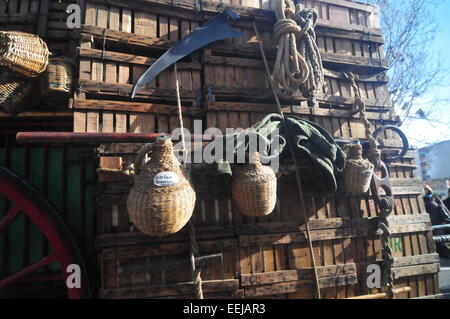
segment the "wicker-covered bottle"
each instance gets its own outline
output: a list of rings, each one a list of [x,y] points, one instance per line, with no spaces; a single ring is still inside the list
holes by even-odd
[[[48,66],[46,71],[40,78],[41,94],[46,103],[49,105],[57,108],[61,106],[66,106],[68,101],[71,96],[72,90],[74,62],[70,59],[66,57],[56,57],[49,60]]]
[[[259,158],[259,153],[252,153],[250,156],[250,162],[243,165],[238,165],[233,168],[231,188],[233,200],[241,213],[250,216],[264,216],[269,214],[274,210],[276,202],[277,180],[274,172],[270,167],[262,165]]]
[[[177,232],[188,222],[192,215],[195,205],[196,195],[189,178],[174,155],[172,141],[168,138],[159,138],[156,143],[144,146],[139,152],[135,162],[136,175],[133,186],[128,196],[127,203],[128,212],[131,222],[143,233],[153,236],[166,236]],[[150,160],[141,166],[142,160],[149,151],[151,151],[151,156]]]
[[[362,149],[361,145],[357,144],[349,144],[344,146],[344,150],[347,156],[346,163],[343,173],[343,175],[346,191],[350,193],[363,193],[367,192],[370,186],[371,177],[372,177],[374,169],[374,165],[367,160],[362,158]]]
[[[27,77],[35,77],[46,70],[50,53],[46,44],[41,38],[36,35],[28,33],[15,31],[0,31],[0,65],[6,67]]]

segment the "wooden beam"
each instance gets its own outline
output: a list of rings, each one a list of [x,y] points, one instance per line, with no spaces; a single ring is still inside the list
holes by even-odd
[[[73,112],[48,112],[38,111],[34,112],[30,111],[31,112],[26,112],[20,113],[16,115],[12,115],[8,113],[2,112],[0,112],[0,118],[18,118],[16,117],[23,118],[40,118],[49,117],[53,118],[62,117],[73,117]]]
[[[83,80],[79,79],[78,88],[80,92],[85,93],[97,94],[99,95],[103,94],[111,96],[117,96],[127,97],[131,98],[131,93],[133,88],[133,84],[117,83],[108,83],[96,81],[88,80]],[[155,98],[167,97],[173,99],[175,93],[175,89],[144,88],[138,92],[136,96],[137,98],[144,97],[157,97]],[[196,99],[196,92],[192,90],[182,89],[180,91],[183,100],[191,99],[194,100]]]
[[[436,264],[417,265],[401,267],[394,267],[393,270],[394,273],[396,278],[400,278],[414,276],[430,274],[438,273],[440,268],[440,264],[438,263],[434,263]]]
[[[384,299],[388,297],[387,293],[379,293],[375,294],[371,294],[353,297],[345,298],[348,299]],[[412,291],[410,287],[402,287],[400,288],[393,289],[394,296],[395,295],[404,294]]]
[[[111,51],[105,51],[93,49],[83,48],[78,48],[80,57],[87,58],[125,63],[140,65],[144,65],[151,66],[158,58],[151,58],[143,56],[122,53]],[[182,62],[177,64],[178,69],[182,70],[186,69],[193,70],[201,70],[201,66],[199,62]]]
[[[246,103],[244,102],[222,102],[206,101],[206,108],[211,111],[226,111],[249,112],[276,112],[277,108],[275,104]],[[283,111],[288,114],[300,114],[317,116],[321,117],[350,118],[359,119],[359,113],[354,113],[350,110],[346,110],[332,109],[312,107],[288,105],[282,105]],[[367,112],[366,114],[369,120],[396,121],[396,117],[393,118],[391,114],[378,112]],[[295,112],[291,111],[295,108]]]
[[[301,269],[277,271],[273,272],[250,274],[241,275],[241,283],[242,287],[257,286],[284,282],[305,280],[305,279],[309,280],[313,278],[313,268],[301,268]],[[348,264],[326,266],[321,266],[317,267],[318,278],[334,277],[335,276],[352,275],[356,274],[356,266],[353,262]]]
[[[26,14],[26,15],[18,13],[10,13],[8,14],[0,14],[0,25],[24,24],[37,24],[38,20],[38,15],[36,14]]]
[[[103,259],[132,258],[158,256],[163,254],[166,255],[183,254],[189,251],[189,242],[185,240],[181,242],[179,241],[181,236],[171,236],[171,238],[146,238],[143,234],[133,235],[130,233],[118,233],[116,234],[106,234],[95,239],[96,247],[102,248],[101,253]],[[198,243],[200,251],[219,251],[234,250],[238,244],[236,239],[230,238],[215,238],[217,239],[199,240]],[[126,240],[126,246],[115,246],[112,241],[119,238]]]
[[[224,100],[239,97],[248,99],[255,103],[256,103],[273,99],[273,95],[264,88],[226,88],[216,85],[208,85],[211,94],[215,96],[216,100],[222,99]],[[317,101],[326,105],[333,104],[346,105],[351,106],[354,102],[354,97],[347,97],[325,94],[321,93],[316,96]],[[363,99],[367,107],[382,109],[392,109],[392,101],[387,98],[385,99]],[[304,101],[308,100],[299,94],[297,95],[293,95],[287,100],[291,101]],[[285,105],[286,101],[284,98],[281,103]]]
[[[149,113],[154,114],[161,114],[176,115],[178,111],[178,107],[174,105],[169,105],[150,103],[136,102],[120,101],[102,100],[88,99],[90,100],[75,99],[74,104],[74,109],[93,110],[103,110],[123,112]],[[183,114],[198,117],[202,117],[204,113],[202,109],[197,107],[182,107]]]
[[[105,289],[101,291],[101,298],[149,298],[169,296],[175,296],[195,294],[195,286],[191,281],[182,283],[163,285],[149,285],[134,287],[111,289]],[[226,279],[222,280],[206,280],[202,282],[202,288],[204,293],[229,292],[233,292],[239,290],[239,280],[235,279]]]

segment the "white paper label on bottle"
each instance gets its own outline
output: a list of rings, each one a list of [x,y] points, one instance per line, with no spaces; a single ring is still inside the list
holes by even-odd
[[[154,176],[153,183],[154,181],[154,185],[159,186],[164,186],[162,187],[171,186],[177,184],[179,181],[179,176],[172,172],[161,172]]]

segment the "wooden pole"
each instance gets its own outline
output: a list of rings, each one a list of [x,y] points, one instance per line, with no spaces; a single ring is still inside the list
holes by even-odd
[[[387,293],[378,293],[376,294],[371,294],[353,297],[347,298],[344,299],[383,299],[387,297]],[[411,288],[409,287],[403,287],[401,288],[397,288],[393,290],[394,295],[403,294],[407,293],[411,291]]]
[[[317,299],[321,299],[321,294],[319,281],[317,271],[316,260],[314,250],[312,244],[311,236],[304,197],[303,189],[301,179],[299,165],[293,145],[295,144],[290,134],[277,92],[273,82],[273,79],[268,64],[258,29],[254,19],[252,22],[254,30],[266,71],[266,76],[268,80],[280,114],[282,119],[282,124],[288,138],[288,145],[295,167],[295,171],[297,186],[301,209],[305,222],[307,236],[307,240],[309,248],[313,269],[316,294]]]

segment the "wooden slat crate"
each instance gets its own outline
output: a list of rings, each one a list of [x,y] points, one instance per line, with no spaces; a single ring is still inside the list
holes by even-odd
[[[141,245],[131,244],[130,246],[110,247],[102,249],[101,257],[102,271],[105,275],[103,282],[101,296],[106,298],[117,297],[164,297],[190,295],[194,294],[193,285],[188,283],[191,279],[189,268],[189,245],[187,241],[179,242],[163,242]],[[206,295],[229,292],[238,293],[240,283],[233,278],[236,272],[235,266],[238,262],[235,254],[237,243],[236,239],[223,239],[219,240],[206,240],[198,241],[199,249],[201,255],[223,253],[223,263],[202,266],[202,278],[205,284],[204,289]],[[181,264],[172,268],[166,265],[176,262]],[[133,295],[120,295],[126,289]],[[180,283],[187,282],[184,286]]]
[[[325,67],[337,70],[342,70],[369,73],[378,73],[388,69],[388,64],[384,57],[382,47],[384,40],[380,33],[371,33],[365,29],[360,31],[340,29],[337,27],[327,27],[319,25],[316,28],[317,44],[322,54],[323,63]],[[220,41],[209,46],[209,48],[217,52],[216,55],[225,56],[229,55],[255,58],[260,57],[260,53],[252,23],[253,15],[247,16],[243,15],[239,20],[232,23],[232,25],[243,33],[243,37]],[[266,53],[269,59],[274,59],[276,54],[276,44],[273,35],[273,31],[276,20],[272,18],[265,17],[260,20],[256,20],[258,29],[265,48]]]
[[[13,30],[34,33],[45,39],[52,54],[57,55],[64,53],[69,55],[74,53],[75,45],[71,40],[76,33],[74,29],[68,29],[67,22],[69,15],[66,8],[71,4],[81,4],[80,0],[71,1],[67,0],[2,0],[0,3],[0,30]]]
[[[277,207],[270,216],[256,218],[244,216],[236,210],[225,188],[208,186],[208,191],[202,189],[207,183],[197,180],[195,185],[198,197],[197,205],[193,218],[197,230],[199,245],[221,248],[224,254],[224,267],[231,267],[222,278],[218,267],[212,274],[206,269],[205,280],[240,279],[235,291],[242,289],[245,298],[288,294],[287,297],[308,298],[313,296],[312,284],[311,261],[304,233],[304,223],[296,199],[296,191],[292,187],[292,180],[280,179],[278,189],[279,195]],[[367,264],[381,261],[381,244],[379,236],[374,235],[370,219],[378,215],[372,199],[367,195],[356,197],[340,194],[333,196],[325,196],[314,193],[306,193],[307,208],[321,287],[326,298],[339,298],[368,293],[365,285]],[[125,202],[129,185],[122,183],[104,184],[99,202],[101,207],[100,211],[97,244],[102,253],[102,267],[113,267],[104,272],[104,297],[163,297],[155,293],[140,292],[139,285],[163,284],[159,281],[154,282],[142,275],[142,269],[152,269],[141,264],[153,262],[152,256],[165,252],[169,255],[178,253],[177,258],[188,258],[187,229],[162,239],[145,236],[133,228],[128,219]],[[413,180],[402,178],[392,178],[393,189],[397,199],[395,213],[389,218],[392,235],[391,243],[396,259],[394,267],[399,285],[416,280],[415,276],[424,276],[420,283],[431,280],[437,268],[438,257],[434,253],[433,242],[430,236],[430,222],[421,200],[415,190]],[[168,285],[171,279],[182,283],[189,281],[189,270],[181,271],[173,278],[165,277]],[[132,275],[117,268],[128,261],[139,270]],[[418,286],[411,291],[411,296],[424,295]],[[432,288],[427,294],[436,294],[437,288]],[[122,290],[128,291],[129,295],[119,295]],[[215,252],[205,248],[204,254]],[[160,280],[160,272],[152,273]],[[131,278],[142,276],[141,281]],[[181,291],[177,295],[189,294]]]
[[[123,133],[127,132],[134,133],[151,133],[155,132],[166,133],[170,132],[179,127],[179,123],[176,106],[170,105],[166,105],[130,102],[122,102],[102,100],[97,101],[89,100],[81,102],[74,114],[74,119],[75,123],[74,128],[74,132],[112,132]],[[112,144],[102,145],[99,150],[100,153],[113,154],[134,154],[140,148],[141,144]],[[202,113],[198,108],[184,108],[184,115],[183,120],[186,128],[191,128],[195,119],[200,117]]]
[[[49,9],[49,4],[50,0],[0,0],[0,30],[10,30],[34,33],[44,37],[46,34],[46,26],[47,22],[46,13]]]
[[[99,82],[116,83],[115,89],[126,95],[130,92],[130,87],[124,84],[135,83],[145,70],[167,49],[174,43],[197,28],[198,20],[186,18],[181,15],[172,14],[168,8],[150,13],[135,9],[129,9],[128,5],[116,4],[118,6],[99,4],[103,2],[97,1],[100,3],[87,2],[85,21],[86,27],[82,29],[82,41],[80,51],[80,64],[82,68],[80,78],[80,83],[86,91],[97,90],[96,83],[85,84],[84,79]],[[186,63],[180,63],[179,77],[181,89],[193,92],[187,95],[183,93],[182,97],[191,97],[191,103],[195,103],[196,91],[200,89],[200,64],[194,60]],[[152,92],[146,96],[164,97],[174,101],[175,85],[173,70],[167,70],[159,75],[157,79],[147,86]],[[158,42],[158,48],[154,45],[150,50],[147,41]],[[138,40],[138,43],[129,40],[131,39]],[[131,56],[129,52],[135,53]]]
[[[42,38],[46,43],[53,57],[64,55],[69,57],[74,56],[77,44],[75,40],[78,33],[76,29],[68,29],[67,24],[68,13],[67,8],[69,4],[80,4],[81,0],[70,1],[56,0],[0,0],[0,30],[11,30],[26,32],[36,34]],[[63,101],[57,106],[49,106],[42,100],[36,90],[32,101],[27,108],[32,113],[51,110],[63,110],[69,108],[69,103]]]
[[[118,2],[112,2],[108,5],[101,1],[86,2],[85,23],[81,31],[81,42],[79,50],[80,64],[80,75],[77,93],[74,100],[76,131],[99,132],[133,132],[137,133],[158,132],[167,133],[178,127],[174,70],[170,69],[166,70],[139,92],[135,99],[131,100],[132,86],[148,67],[166,50],[181,38],[194,30],[199,25],[193,16],[173,13],[166,7],[159,10],[142,11]],[[178,63],[178,71],[184,116],[184,123],[187,128],[191,128],[193,119],[202,117],[201,103],[201,66],[194,56]],[[103,148],[106,152],[121,153],[134,152],[138,146],[116,145]]]
[[[89,0],[85,6],[85,24],[81,31],[79,54],[80,60],[80,80],[74,102],[75,132],[169,132],[178,126],[172,73],[169,69],[141,91],[135,100],[130,100],[132,85],[147,67],[175,42],[226,7],[233,7],[243,17],[233,25],[244,32],[244,38],[222,41],[178,63],[185,125],[191,129],[194,119],[201,119],[204,127],[233,128],[248,127],[276,110],[268,85],[258,47],[252,30],[251,17],[255,17],[263,39],[267,55],[272,64],[276,52],[271,37],[275,20],[270,1],[250,1],[132,0],[125,3],[115,0]],[[242,215],[233,204],[228,188],[203,166],[193,168],[197,200],[193,217],[201,255],[222,252],[224,259],[222,263],[205,266],[202,272],[205,298],[313,298],[312,262],[304,232],[304,219],[300,209],[293,175],[286,174],[278,180],[278,201],[274,212],[268,216],[256,218]],[[367,104],[369,118],[374,128],[398,122],[389,100],[387,68],[381,49],[383,42],[376,7],[348,1],[322,1],[304,1],[305,6],[318,8],[320,19],[317,29],[318,41],[326,65],[324,89],[315,108],[299,98],[283,102],[283,110],[288,114],[295,114],[321,125],[335,138],[365,138],[363,126],[351,109],[354,100],[348,81],[341,72],[350,70],[360,74],[359,89]],[[195,298],[189,268],[161,270],[160,263],[188,261],[189,251],[187,226],[177,234],[162,238],[155,238],[143,235],[129,222],[125,201],[131,184],[101,173],[99,177],[97,247],[102,277],[99,296],[106,298]],[[330,196],[321,195],[311,184],[308,168],[304,166],[302,173],[308,214],[322,295],[326,298],[342,298],[378,292],[382,289],[367,290],[367,265],[382,262],[380,236],[374,233],[373,218],[379,214],[372,198],[367,194],[338,193]],[[437,275],[438,261],[431,235],[429,217],[424,208],[421,185],[416,173],[415,153],[412,149],[400,160],[390,164],[388,168],[396,201],[390,222],[395,259],[396,287],[409,286],[413,290],[400,298],[438,294]],[[101,167],[121,169],[131,162],[138,145],[117,145],[100,146]],[[381,138],[385,151],[396,152],[401,145],[398,137],[387,131]]]
[[[353,139],[366,139],[365,134],[364,127],[359,118],[359,114],[354,114],[348,110],[331,109],[310,107],[302,105],[291,105],[287,104],[282,106],[285,114],[292,114],[313,122],[323,127],[332,136],[336,138]],[[253,125],[259,121],[269,113],[277,113],[277,107],[273,104],[264,104],[237,102],[206,102],[207,118],[206,123],[207,127],[216,127],[224,131],[227,127],[234,128],[247,128]],[[384,124],[394,124],[396,118],[389,113],[372,112],[368,112],[368,118],[374,126]],[[390,143],[393,148],[401,146],[398,142],[398,136],[393,140],[385,141],[386,145]]]
[[[63,55],[71,57],[75,56],[78,43],[77,37],[79,36],[79,29],[68,29],[67,22],[70,14],[72,13],[67,10],[69,5],[76,4],[81,6],[82,2],[81,0],[71,1],[73,0],[51,0],[48,13],[47,32],[46,41],[47,39],[48,46],[53,55]]]
[[[205,75],[204,84],[208,100],[223,101],[230,101],[238,99],[241,101],[256,102],[269,102],[274,103],[274,98],[266,79],[265,72],[262,60],[257,56],[256,58],[223,56],[221,53],[214,50],[206,49],[203,58],[204,71]],[[325,69],[324,85],[322,92],[318,94],[316,98],[320,104],[328,106],[333,105],[349,106],[353,104],[354,98],[350,85],[350,81],[340,72]],[[369,109],[378,108],[378,109],[391,108],[390,97],[387,86],[388,77],[381,75],[371,76],[360,75],[360,79],[357,83],[361,94],[365,101],[366,105]],[[290,101],[300,101],[305,100],[300,94],[294,95]],[[287,101],[283,97],[282,100]]]
[[[356,30],[361,29],[380,29],[379,11],[378,7],[368,4],[342,0],[321,0],[319,1],[311,0],[302,1],[302,5],[307,8],[315,8],[319,14],[319,23],[323,25],[342,27],[350,27]],[[192,0],[153,0],[148,2],[160,4],[168,4],[184,8],[196,9],[206,12],[214,12],[221,11],[225,8],[232,8],[242,15],[254,15],[259,16],[268,15],[275,7],[276,0],[214,0],[210,1]]]

